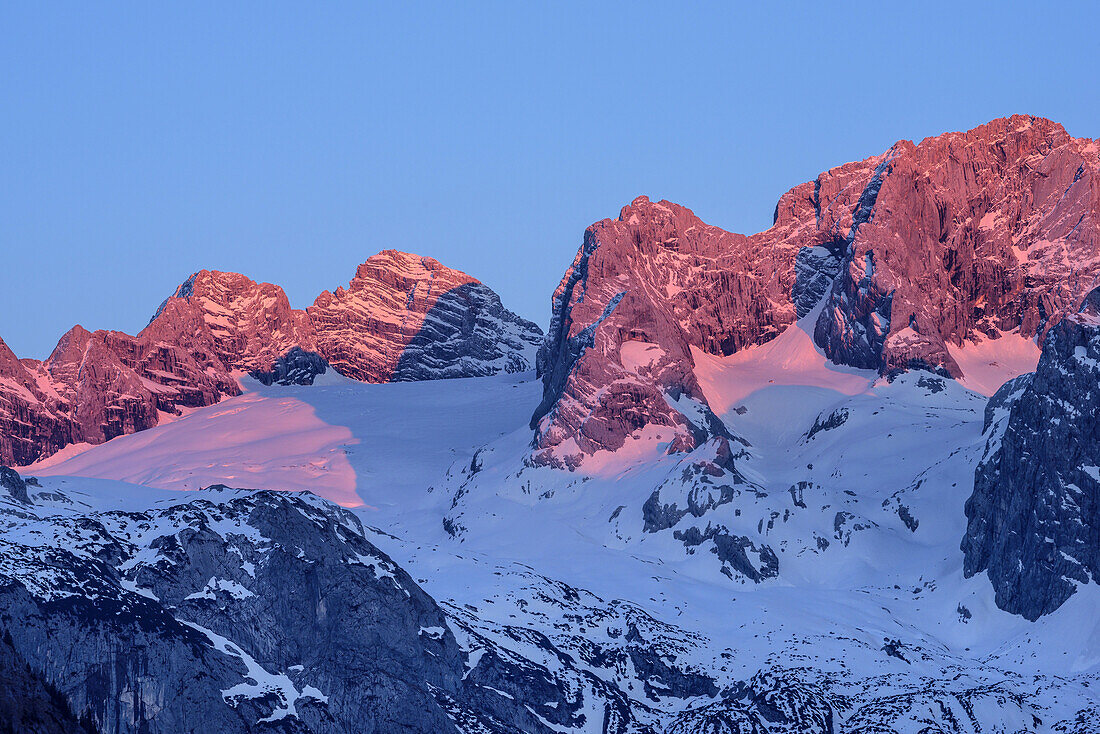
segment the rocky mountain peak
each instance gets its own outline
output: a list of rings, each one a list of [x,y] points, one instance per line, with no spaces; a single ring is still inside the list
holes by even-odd
[[[467,376],[529,369],[542,334],[538,327],[503,309],[496,294],[473,277],[443,265],[433,258],[387,249],[363,262],[346,288],[322,292],[306,311],[315,331],[316,349],[336,371],[349,377],[370,382]]]
[[[412,281],[419,281],[441,278],[449,283],[460,284],[480,281],[462,272],[448,267],[433,258],[388,248],[370,257],[357,267],[356,280],[378,277],[381,271],[386,271],[396,276],[407,278]]]
[[[1076,307],[1100,275],[1100,145],[1094,140],[1071,138],[1057,122],[1020,115],[913,143],[902,140],[881,155],[833,168],[781,196],[771,229],[747,237],[705,224],[684,206],[637,197],[617,218],[589,226],[579,251],[554,294],[550,333],[538,359],[545,397],[532,418],[537,459],[560,463],[562,457],[546,452],[559,446],[577,460],[603,448],[615,448],[644,426],[684,425],[687,416],[669,405],[667,394],[707,402],[695,386],[692,349],[723,356],[771,340],[798,319],[818,314],[806,327],[825,356],[837,363],[889,373],[911,368],[934,369],[958,378],[964,373],[953,353],[975,340],[995,339],[1006,333],[1039,338]],[[637,369],[632,351],[645,350],[646,369]],[[698,442],[685,439],[671,445],[693,448]]]
[[[74,359],[77,355],[85,349],[88,342],[92,337],[92,333],[78,323],[62,336],[48,358],[46,362],[55,362]]]
[[[1060,125],[1041,118],[1014,115],[973,129],[896,146],[878,176],[873,202],[858,233],[851,237],[837,278],[816,326],[816,340],[839,362],[883,369],[903,368],[912,363],[941,367],[956,377],[962,374],[948,346],[959,345],[978,334],[992,335],[1015,330],[1025,337],[1041,335],[1062,317],[1076,309],[1100,267],[1100,254],[1096,250],[1100,205],[1100,149],[1095,141],[1071,138]]]
[[[294,345],[312,345],[312,327],[303,311],[292,309],[283,289],[270,283],[258,283],[239,273],[202,270],[192,274],[163,305],[141,335],[177,342],[196,329],[206,339],[225,369],[243,371],[268,368],[280,356]]]
[[[497,294],[474,278],[426,257],[389,249],[364,261],[347,287],[323,292],[309,309],[293,309],[282,287],[230,272],[200,270],[189,277],[160,305],[149,324],[135,337],[116,331],[94,331],[76,325],[64,335],[46,362],[20,361],[5,346],[0,351],[0,373],[9,377],[0,384],[0,426],[6,433],[0,444],[0,460],[24,466],[75,441],[98,443],[156,425],[162,413],[178,414],[183,407],[202,407],[240,393],[238,379],[249,373],[274,384],[309,383],[329,365],[345,376],[372,382],[478,376],[531,369],[541,334],[539,328],[504,309]]]

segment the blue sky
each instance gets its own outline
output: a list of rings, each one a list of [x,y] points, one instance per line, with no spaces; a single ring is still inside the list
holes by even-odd
[[[747,233],[767,228],[778,196],[828,167],[881,152],[899,138],[917,139],[1019,112],[1052,117],[1077,136],[1100,137],[1098,11],[1094,4],[948,3],[863,4],[600,3],[119,3],[110,5],[3,3],[0,15],[0,336],[21,356],[44,357],[72,324],[137,332],[165,296],[197,268],[231,270],[284,286],[294,306],[306,307],[320,290],[347,283],[359,261],[384,248],[428,254],[479,278],[498,291],[508,307],[546,326],[551,293],[592,221],[611,216],[638,194],[678,201],[715,225]]]

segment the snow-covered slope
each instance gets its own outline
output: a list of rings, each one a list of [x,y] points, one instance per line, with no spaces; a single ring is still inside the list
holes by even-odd
[[[197,489],[212,484],[285,490],[307,490],[345,506],[395,507],[402,511],[425,495],[425,488],[441,481],[449,466],[469,460],[476,448],[525,423],[540,389],[530,373],[436,381],[371,385],[328,372],[309,386],[264,386],[249,378],[241,379],[246,390],[239,396],[165,424],[97,446],[75,445],[24,470],[38,476],[66,475],[114,479],[167,489]]]
[[[35,662],[48,681],[76,681],[67,695],[100,724],[118,732],[193,729],[185,703],[224,730],[258,730],[275,719],[287,731],[588,732],[603,734],[1100,732],[1100,522],[1097,522],[1097,141],[1071,138],[1057,123],[1019,115],[838,167],[794,188],[778,202],[772,228],[746,238],[702,222],[690,209],[643,197],[590,227],[551,304],[551,326],[537,356],[538,378],[522,371],[539,336],[471,278],[427,258],[387,251],[362,264],[349,285],[294,313],[276,288],[208,273],[181,288],[137,340],[126,335],[73,330],[46,364],[19,361],[0,345],[2,456],[35,457],[82,439],[29,469],[42,480],[28,486],[10,472],[1,474],[0,622],[20,624],[13,659]],[[141,663],[112,677],[95,665],[114,639],[138,640]],[[94,406],[66,422],[33,421],[35,407]],[[199,489],[215,482],[261,490]]]
[[[365,538],[360,522],[349,512],[309,494],[212,488],[188,493],[150,490],[116,482],[73,478],[27,482],[5,468],[0,497],[0,617],[9,654],[31,677],[40,676],[55,685],[55,696],[93,723],[93,732],[478,732],[482,734],[550,733],[549,720],[573,721],[580,706],[578,690],[550,683],[540,688],[523,685],[532,668],[488,644],[475,659],[460,646],[444,612],[401,568]],[[22,718],[17,731],[40,731],[41,720]],[[0,720],[9,731],[11,708],[1,708]],[[472,634],[455,626],[464,641]]]
[[[938,731],[1090,731],[1069,722],[1091,720],[1100,701],[1090,690],[1100,676],[1100,627],[1094,613],[1100,598],[1095,586],[1083,588],[1057,611],[1033,623],[999,610],[985,575],[963,578],[964,504],[972,492],[974,468],[982,453],[985,398],[950,379],[918,370],[887,379],[827,361],[809,338],[813,312],[770,342],[724,358],[695,354],[699,386],[716,413],[743,442],[728,469],[707,442],[690,454],[668,455],[661,433],[640,429],[616,452],[598,453],[574,472],[531,464],[528,419],[542,391],[532,375],[369,386],[328,374],[312,386],[267,387],[245,380],[245,394],[167,424],[34,467],[39,476],[79,475],[135,481],[158,487],[192,488],[214,482],[313,491],[354,508],[372,541],[440,603],[471,670],[505,657],[558,689],[575,691],[572,713],[558,720],[559,731],[687,732],[710,724],[731,731]],[[512,697],[519,691],[484,678],[482,684]]]

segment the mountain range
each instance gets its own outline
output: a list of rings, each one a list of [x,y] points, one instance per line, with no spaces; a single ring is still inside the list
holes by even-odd
[[[147,429],[186,410],[210,405],[241,392],[237,378],[245,374],[289,373],[284,360],[293,348],[319,356],[316,367],[297,378],[304,381],[325,362],[344,375],[370,383],[475,376],[530,370],[542,330],[503,308],[497,295],[475,279],[428,258],[390,250],[371,257],[360,266],[348,287],[324,292],[305,310],[293,309],[280,286],[255,282],[240,274],[201,270],[191,276],[158,308],[149,323],[136,337],[115,331],[90,332],[78,325],[65,334],[46,361],[20,360],[0,340],[0,462],[28,464],[73,443],[99,444],[114,437]]]
[[[169,296],[138,335],[72,327],[45,361],[19,359],[0,341],[0,463],[0,562],[0,668],[19,694],[0,698],[0,723],[15,731],[192,732],[598,732],[602,734],[1100,732],[1100,300],[1100,141],[1071,137],[1057,122],[1021,115],[911,143],[827,171],[781,196],[770,229],[744,236],[705,223],[683,205],[641,197],[589,228],[554,293],[547,332],[507,310],[489,286],[429,258],[388,250],[366,259],[348,285],[294,310],[281,288],[233,273],[198,271]]]

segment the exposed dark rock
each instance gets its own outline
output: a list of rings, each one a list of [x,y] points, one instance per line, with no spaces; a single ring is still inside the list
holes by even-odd
[[[760,671],[750,680],[717,702],[682,712],[666,730],[666,734],[834,734],[836,713],[832,702],[817,689],[782,671]]]
[[[770,546],[763,544],[758,547],[750,538],[729,533],[728,529],[721,525],[713,526],[708,524],[705,531],[693,526],[681,531],[674,531],[674,537],[688,547],[698,546],[709,540],[712,544],[711,550],[723,565],[721,571],[731,578],[733,572],[748,578],[754,582],[759,583],[767,579],[777,577],[779,572],[779,560]]]
[[[27,489],[27,484],[17,471],[5,466],[0,466],[0,487],[7,491],[9,495],[19,502],[26,504],[31,504]]]
[[[687,506],[680,510],[675,502],[666,505],[661,502],[660,488],[656,489],[643,505],[643,531],[652,533],[673,527],[684,517],[689,514],[698,518],[715,508],[733,501],[739,492],[729,485],[704,485],[691,487],[687,494]]]
[[[835,513],[833,526],[835,539],[841,542],[842,545],[846,546],[850,543],[852,533],[861,531],[875,526],[875,522],[862,518],[858,518],[850,512],[842,510]]]
[[[890,328],[892,292],[884,290],[875,280],[875,257],[872,249],[859,256],[853,246],[860,227],[871,221],[874,215],[876,202],[885,177],[891,170],[891,163],[898,151],[892,150],[877,164],[858,201],[844,245],[844,259],[836,265],[837,274],[815,325],[814,339],[835,362],[859,367],[876,369],[882,366],[882,348]]]
[[[881,649],[884,652],[889,656],[896,658],[904,662],[909,663],[911,662],[904,656],[904,644],[897,640],[886,639]]]
[[[469,275],[448,267],[431,258],[388,249],[365,260],[347,286],[322,292],[306,311],[315,337],[311,349],[321,354],[339,374],[371,383],[478,376],[531,369],[542,335],[537,326],[504,309],[496,293]]]
[[[256,370],[250,371],[250,376],[265,385],[312,385],[317,376],[325,374],[328,368],[327,362],[319,355],[296,346],[277,359],[271,369],[266,371]]]
[[[0,728],[0,734],[97,734],[97,730],[89,715],[78,716],[73,712],[66,697],[56,687],[34,670],[24,657],[15,650],[10,632],[5,629],[0,637]]]
[[[531,357],[542,342],[542,332],[539,327],[504,308],[498,295],[483,284],[475,282],[459,286],[441,295],[425,317],[419,332],[408,342],[390,378],[394,382],[483,376],[493,374],[522,372],[533,368]]]
[[[920,732],[930,734],[981,734],[986,731],[1025,732],[1039,731],[1041,721],[1023,696],[1009,687],[1001,684],[974,687],[952,688],[940,685],[919,687],[914,690],[891,695],[879,696],[857,708],[845,722],[843,731],[847,734],[892,734],[896,732]],[[985,726],[975,713],[984,710],[996,712],[996,723],[988,722]]]
[[[919,525],[919,520],[912,515],[908,506],[899,504],[897,510],[899,517],[905,525],[911,532],[915,532]]]
[[[965,573],[968,577],[985,570],[995,590],[998,607],[1032,620],[1055,610],[1081,586],[1100,576],[1100,287],[1089,294],[1079,313],[1061,320],[1047,335],[1036,372],[1005,384],[990,401],[986,413],[987,450],[975,473],[974,491],[966,505],[968,528],[962,543]]]
[[[833,286],[834,282],[842,267],[848,244],[847,239],[836,239],[817,246],[809,246],[799,249],[794,261],[795,273],[795,282],[792,288],[791,299],[795,306],[797,319],[805,317],[818,305]]]
[[[820,415],[816,417],[813,425],[807,433],[806,438],[807,441],[813,439],[816,434],[822,431],[827,431],[837,428],[845,423],[849,416],[847,409],[843,408],[839,408],[831,412],[824,420]]]
[[[355,515],[307,494],[247,492],[215,486],[198,498],[139,512],[90,512],[85,516],[55,515],[45,506],[41,515],[0,504],[6,522],[38,529],[0,545],[0,627],[9,631],[13,653],[32,665],[72,711],[87,712],[99,729],[124,734],[153,734],[186,731],[251,732],[457,732],[454,721],[479,722],[471,731],[507,734],[551,731],[519,704],[466,680],[466,654],[459,648],[444,612],[397,566],[368,541]],[[523,674],[521,663],[509,658],[493,666],[503,687],[526,691],[522,697],[553,721],[551,702],[568,717],[568,695],[542,668]],[[546,678],[544,686],[525,688],[533,675]],[[25,544],[57,535],[64,543]]]

